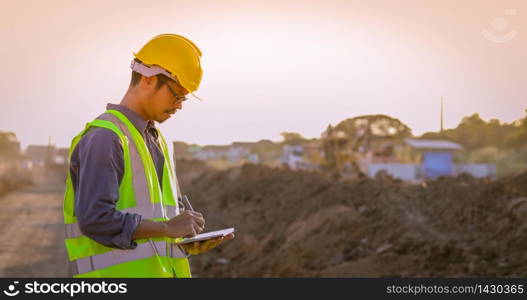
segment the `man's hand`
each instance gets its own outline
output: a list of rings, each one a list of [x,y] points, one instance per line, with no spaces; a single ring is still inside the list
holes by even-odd
[[[233,233],[229,233],[228,235],[221,237],[214,238],[203,241],[195,242],[194,243],[182,244],[181,246],[188,254],[193,255],[201,254],[207,252],[212,249],[218,246],[222,241],[226,240],[230,240],[234,238],[234,234]]]
[[[201,213],[193,211],[185,211],[173,218],[165,222],[165,236],[174,238],[178,238],[182,237],[189,238],[194,236],[200,233],[204,230],[205,221]]]

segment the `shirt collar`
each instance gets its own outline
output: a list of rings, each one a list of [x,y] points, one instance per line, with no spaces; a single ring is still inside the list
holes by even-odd
[[[114,104],[108,103],[106,109],[109,110],[115,110],[120,112],[125,115],[141,134],[145,134],[147,129],[154,128],[155,128],[154,122],[152,120],[146,121],[141,118],[138,114],[127,107],[119,104]]]

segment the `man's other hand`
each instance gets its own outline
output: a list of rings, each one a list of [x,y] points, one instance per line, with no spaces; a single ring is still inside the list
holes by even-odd
[[[221,237],[214,238],[202,241],[195,242],[186,244],[182,244],[181,246],[188,254],[192,255],[196,255],[204,253],[218,246],[225,240],[230,240],[234,238],[234,233],[229,233],[228,235]]]

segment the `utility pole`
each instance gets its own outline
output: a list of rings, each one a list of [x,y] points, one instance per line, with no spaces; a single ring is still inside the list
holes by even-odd
[[[443,132],[444,128],[443,123],[443,96],[441,96],[441,114],[440,119],[441,117],[440,124],[440,132]]]

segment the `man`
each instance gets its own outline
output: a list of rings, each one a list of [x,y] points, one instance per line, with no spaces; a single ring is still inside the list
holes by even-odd
[[[70,165],[64,202],[64,218],[66,229],[66,246],[69,258],[74,263],[74,277],[191,277],[187,256],[203,253],[215,247],[224,239],[232,239],[234,235],[191,244],[177,245],[177,241],[184,237],[192,237],[204,230],[205,221],[201,213],[188,210],[181,212],[176,195],[181,195],[171,163],[165,139],[155,126],[153,121],[163,122],[180,109],[188,94],[197,90],[201,81],[202,71],[200,63],[201,51],[189,40],[176,34],[163,34],[153,38],[136,54],[131,66],[133,71],[130,86],[119,105],[107,104],[107,111],[88,124],[84,130],[73,139],[70,149]]]

